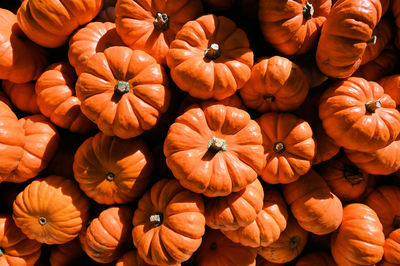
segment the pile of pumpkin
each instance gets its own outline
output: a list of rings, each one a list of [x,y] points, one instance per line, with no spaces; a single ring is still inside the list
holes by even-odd
[[[400,76],[398,60],[400,45],[400,0],[171,0],[26,0],[8,2],[9,6],[0,9],[0,76],[2,80],[0,100],[0,265],[154,265],[400,265]]]

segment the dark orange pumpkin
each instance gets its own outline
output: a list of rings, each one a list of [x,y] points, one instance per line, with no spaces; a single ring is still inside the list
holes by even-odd
[[[256,266],[282,266],[285,264],[281,264],[269,262],[262,257],[263,256],[258,255],[256,259]]]
[[[115,7],[113,6],[108,6],[110,7],[103,8],[96,17],[95,20],[95,21],[102,22],[110,22],[115,23],[116,17],[115,11]]]
[[[79,238],[78,237],[73,240],[64,244],[57,245],[53,245],[51,249],[49,257],[49,261],[52,266],[65,266],[77,264],[79,260],[84,254],[83,250],[82,250]]]
[[[127,252],[120,258],[119,258],[115,265],[116,266],[150,266],[150,264],[145,263],[143,259],[139,256],[139,254],[137,250],[132,250]]]
[[[296,263],[296,266],[310,266],[314,265],[335,266],[337,265],[334,261],[332,257],[329,252],[323,251],[316,251],[318,252],[314,252],[308,253],[299,258]]]
[[[37,96],[35,92],[35,82],[22,83],[20,84],[14,83],[8,80],[2,80],[2,87],[4,91],[8,96],[13,104],[20,110],[24,112],[35,114],[40,113],[39,108],[37,104]]]
[[[400,229],[395,229],[397,230],[392,231],[389,236],[390,237],[386,238],[384,246],[383,263],[379,264],[384,266],[387,265],[400,265]]]
[[[389,95],[396,103],[396,107],[399,111],[400,109],[400,74],[396,74],[392,75],[383,77],[377,81],[383,88],[385,93]]]

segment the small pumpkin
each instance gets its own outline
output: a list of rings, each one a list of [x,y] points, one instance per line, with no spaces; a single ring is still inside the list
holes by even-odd
[[[53,245],[51,248],[49,258],[50,265],[59,266],[65,266],[72,265],[78,262],[79,260],[84,254],[78,237],[71,241],[64,244],[57,245]]]
[[[63,244],[69,242],[79,235],[82,228],[88,220],[89,210],[89,201],[81,191],[74,181],[58,176],[47,176],[49,177],[36,179],[29,184],[16,198],[13,205],[13,218],[16,224],[21,230],[25,234],[31,239],[35,239],[39,242],[49,244]]]
[[[132,246],[132,241],[131,236],[133,211],[127,206],[114,206],[106,209],[100,213],[100,215],[92,220],[87,228],[82,231],[79,237],[82,248],[90,258],[99,263],[109,263],[119,258],[124,254],[125,250]]]
[[[261,130],[256,121],[252,120],[246,111],[214,101],[208,101],[192,105],[180,116],[175,121],[170,127],[164,143],[164,152],[167,164],[173,174],[184,187],[196,193],[202,193],[208,197],[226,196],[230,194],[241,190],[255,180],[264,167],[263,151]]]
[[[379,84],[375,82],[356,77],[350,77],[328,88],[322,95],[319,107],[319,116],[326,132],[338,145],[348,149],[366,152],[373,152],[386,146],[398,138],[400,131],[400,113],[396,109],[396,103],[389,95],[384,93],[384,89]]]
[[[154,265],[174,265],[188,260],[192,255],[200,246],[205,230],[204,203],[201,195],[194,193],[183,188],[177,180],[164,178],[154,184],[150,190],[145,193],[138,203],[138,208],[134,211],[132,237],[133,235],[133,242],[139,253],[146,263]]]
[[[135,249],[136,250],[131,250],[127,252],[120,258],[118,260],[115,265],[116,266],[147,266],[151,265],[144,262],[144,261],[139,255],[138,251]]]
[[[303,103],[307,96],[309,89],[309,82],[301,69],[297,65],[286,58],[279,56],[272,56],[274,57],[260,59],[251,69],[251,77],[239,91],[245,105],[262,113],[272,111],[281,111],[283,112],[292,111],[296,109]]]
[[[21,231],[15,224],[13,220],[11,215],[7,214],[0,214],[0,264],[5,266],[22,265],[34,265],[39,258],[41,253],[41,243],[30,239],[25,235]]]
[[[379,264],[380,265],[399,265],[400,263],[400,229],[395,229],[397,230],[392,231],[389,236],[390,237],[386,238],[384,246],[383,263]]]
[[[4,91],[8,96],[13,104],[20,110],[28,113],[35,114],[40,113],[39,108],[37,104],[37,96],[35,92],[35,82],[31,81],[32,82],[22,83],[20,84],[14,83],[8,80],[2,80],[2,87]]]
[[[353,203],[344,207],[343,212],[343,220],[339,229],[332,235],[331,242],[331,253],[335,261],[339,265],[373,265],[379,262],[382,258],[385,239],[379,219],[375,212],[365,204]]]
[[[296,265],[297,266],[301,266],[320,265],[331,266],[335,266],[337,265],[334,261],[332,257],[329,252],[323,251],[318,251],[316,252],[311,252],[304,255],[297,260]]]
[[[193,97],[201,99],[212,99],[221,100],[232,95],[248,81],[251,75],[251,68],[253,65],[253,53],[249,48],[249,42],[245,33],[242,29],[238,28],[234,21],[222,16],[217,16],[209,14],[187,23],[180,29],[175,38],[171,43],[167,56],[167,64],[171,71],[171,76],[173,80],[180,89],[187,92]]]

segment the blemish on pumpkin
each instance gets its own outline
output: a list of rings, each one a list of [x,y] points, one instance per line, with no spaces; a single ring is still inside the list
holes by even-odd
[[[364,180],[363,175],[363,174],[359,168],[353,165],[344,165],[343,170],[343,174],[345,178],[352,186],[356,185],[360,183]]]

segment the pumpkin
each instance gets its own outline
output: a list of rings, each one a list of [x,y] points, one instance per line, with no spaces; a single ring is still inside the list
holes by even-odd
[[[400,74],[393,74],[395,75],[386,76],[381,78],[377,81],[383,88],[385,93],[389,95],[396,103],[396,106],[397,110],[400,110]]]
[[[115,23],[116,17],[115,11],[115,7],[114,6],[110,6],[110,7],[103,8],[96,17],[95,20],[95,21],[102,22],[110,22]]]
[[[290,0],[286,1],[276,0],[260,0],[259,7],[258,16],[262,33],[266,41],[272,44],[275,49],[284,54],[288,55],[299,54],[303,54],[309,51],[317,42],[322,26],[326,20],[331,8],[331,0]]]
[[[295,64],[288,59],[278,56],[274,56],[270,58],[264,58],[260,60],[253,67],[251,71],[251,76],[248,82],[239,91],[245,105],[250,108],[255,109],[261,113],[273,111],[280,111],[284,112],[288,111],[292,111],[298,108],[303,102],[305,100],[309,90],[309,84],[307,79],[302,70]]]
[[[242,246],[241,244],[235,243],[222,234],[220,231],[216,230],[208,229],[203,239],[203,241],[199,249],[196,253],[195,261],[197,266],[206,266],[210,265],[217,266],[223,266],[227,265],[238,266],[255,266],[256,264],[257,249],[249,247]]]
[[[225,197],[206,198],[205,211],[206,225],[214,229],[220,229],[225,231],[238,230],[252,223],[256,220],[258,214],[261,210],[263,206],[264,192],[263,188],[259,180],[257,179],[238,192],[234,192]]]
[[[327,184],[319,174],[313,170],[310,170],[307,174],[303,176],[298,180],[289,184],[283,185],[282,189],[285,200],[290,207],[291,211],[301,227],[308,231],[318,235],[322,235],[330,233],[336,230],[341,224],[343,211],[342,204],[338,197],[334,194],[332,192]]]
[[[12,182],[23,182],[38,175],[43,170],[44,170],[58,149],[59,138],[59,134],[56,128],[42,115],[32,115],[20,119],[18,122],[24,130],[25,139],[23,147],[23,152],[22,157],[19,157],[18,165],[15,166],[12,171],[3,177],[3,181]]]
[[[400,229],[395,229],[397,230],[392,231],[389,236],[385,241],[384,247],[383,262],[388,264],[399,265],[400,263]],[[382,265],[387,265],[385,264],[379,264]]]
[[[312,129],[308,123],[292,114],[286,113],[277,113],[273,112],[263,114],[257,121],[261,128],[263,139],[264,154],[266,165],[261,174],[262,179],[267,182],[273,184],[282,183],[286,184],[296,181],[300,176],[305,174],[310,170],[315,153],[316,146],[313,137]]]
[[[84,69],[88,59],[93,55],[99,52],[103,52],[107,48],[114,46],[125,46],[121,39],[117,33],[114,23],[110,22],[91,22],[86,25],[78,30],[70,37],[69,41],[68,58],[70,63],[75,69],[76,73],[78,76],[82,73]]]
[[[96,135],[85,140],[82,145],[78,148],[75,154],[73,166],[74,176],[82,191],[89,197],[101,204],[106,204],[110,205],[115,203],[122,204],[130,202],[140,197],[143,193],[151,180],[150,176],[152,169],[153,161],[147,144],[139,138],[126,140],[104,135],[101,131]]]
[[[70,63],[64,61],[52,64],[42,73],[36,83],[35,88],[37,99],[37,103],[42,114],[51,120],[50,121],[56,125],[69,130],[72,132],[85,133],[94,129],[94,124],[82,114],[80,107],[81,103],[75,94],[75,84],[77,78],[73,68],[68,64]]]
[[[193,105],[180,115],[170,127],[164,143],[164,152],[167,164],[173,174],[180,182],[182,186],[196,193],[202,193],[208,197],[226,196],[230,194],[241,190],[255,180],[265,165],[263,151],[261,130],[256,121],[252,120],[246,111],[213,101],[208,101]]]
[[[355,165],[347,158],[345,154],[340,153],[328,161],[327,161],[320,164],[317,171],[323,178],[330,188],[333,193],[342,201],[348,201],[356,199],[364,193],[367,187],[369,174]]]
[[[338,145],[348,149],[366,152],[372,152],[378,149],[385,147],[398,138],[400,131],[400,113],[396,109],[396,103],[390,96],[384,93],[384,89],[377,83],[372,81],[366,81],[365,79],[356,77],[350,77],[328,88],[323,94],[320,100],[319,111],[319,116],[326,132]]]
[[[174,40],[177,33],[182,27],[187,22],[195,19],[202,14],[202,2],[199,0],[158,0],[154,1],[146,0],[119,0],[116,5],[115,9],[116,17],[116,28],[124,43],[132,49],[137,49],[142,50],[154,56],[158,63],[166,65],[166,57],[170,44]]]
[[[83,230],[79,236],[82,248],[90,258],[99,263],[109,263],[121,257],[127,248],[129,248],[132,244],[131,236],[133,211],[127,206],[114,206],[108,208],[101,212],[99,216],[92,220],[87,228]]]
[[[257,256],[256,261],[256,266],[283,266],[284,264],[273,263],[271,262],[266,261],[263,257],[259,256]]]
[[[75,238],[75,239],[71,241],[64,244],[57,245],[53,245],[50,251],[49,259],[50,265],[65,266],[76,264],[83,255],[84,253],[81,247],[80,243],[79,238]]]
[[[17,13],[18,24],[27,36],[36,43],[42,46],[50,48],[60,47],[67,42],[70,34],[81,25],[85,24],[94,18],[101,9],[103,1],[101,0],[71,0],[66,2],[58,0],[40,1],[42,0],[27,0],[22,3]]]
[[[27,113],[36,114],[40,112],[37,103],[37,96],[35,92],[35,82],[30,82],[18,84],[12,82],[8,80],[2,80],[2,87],[4,91],[8,96],[13,104],[20,110]]]
[[[13,218],[16,224],[28,238],[37,240],[39,242],[49,244],[62,244],[70,241],[77,237],[88,219],[89,201],[79,189],[74,181],[58,176],[47,176],[49,177],[36,179],[29,184],[22,192],[17,195],[13,205]]]
[[[223,234],[233,241],[233,242],[243,244],[241,245],[257,248],[263,246],[267,246],[278,240],[281,233],[286,228],[288,217],[287,207],[283,198],[279,192],[274,190],[266,190],[264,197],[264,202],[263,207],[260,212],[258,212],[256,219],[251,223],[236,230],[230,231],[221,230]]]
[[[0,79],[7,79],[14,83],[25,83],[37,79],[47,64],[47,52],[42,48],[30,41],[21,30],[17,23],[17,16],[8,10],[0,8],[0,54],[2,55],[0,58]]]
[[[81,110],[89,119],[96,123],[99,129],[107,135],[126,139],[140,135],[145,130],[149,130],[157,123],[159,116],[167,110],[170,99],[170,93],[168,87],[168,78],[162,66],[156,62],[154,58],[143,51],[137,50],[132,50],[127,47],[114,46],[106,49],[102,52],[97,53],[88,59],[86,65],[84,72],[80,74],[76,84],[76,94],[81,103]]]
[[[170,44],[170,48],[167,54],[167,64],[171,71],[171,76],[173,80],[180,89],[187,92],[193,97],[203,99],[208,99],[213,98],[217,100],[221,100],[232,95],[248,81],[251,75],[251,68],[253,65],[253,53],[249,48],[249,42],[245,33],[242,29],[238,28],[234,21],[222,16],[217,16],[209,14],[187,23],[180,29],[175,38]]]
[[[372,191],[365,200],[365,204],[366,204],[375,211],[383,227],[384,236],[388,236],[391,232],[400,227],[400,188],[396,186],[392,186],[384,185],[386,186],[381,186]]]
[[[120,258],[119,258],[115,265],[116,266],[148,266],[150,265],[144,262],[144,261],[139,255],[137,250],[131,250],[127,252]]]
[[[336,264],[333,259],[329,252],[323,251],[318,251],[316,252],[307,253],[297,260],[296,265],[297,266],[302,266],[319,265],[332,266],[336,266]]]
[[[372,34],[382,15],[382,6],[380,0],[364,0],[360,1],[346,0],[338,0],[332,7],[330,12],[322,28],[320,37],[318,42],[316,54],[316,61],[321,72],[330,77],[337,78],[345,78],[351,76],[357,70],[361,63],[363,55],[367,46],[375,39]]]
[[[273,263],[284,263],[289,262],[295,259],[303,250],[307,242],[308,236],[308,232],[302,229],[298,224],[295,218],[291,215],[289,215],[286,228],[280,235],[279,239],[266,247],[262,247],[258,250],[258,254],[262,256],[266,260]]]
[[[138,208],[134,211],[132,237],[133,235],[133,242],[137,249],[140,256],[146,263],[154,265],[174,265],[188,260],[199,247],[201,243],[205,230],[204,203],[201,195],[196,194],[183,188],[177,180],[164,178],[155,183],[150,190],[145,193],[138,203]]]
[[[0,214],[0,264],[5,266],[22,265],[20,266],[29,265],[34,265],[39,258],[41,253],[41,243],[34,240],[28,239],[15,224],[13,220],[11,215],[7,214]]]
[[[344,207],[343,212],[343,220],[339,229],[332,235],[331,246],[331,253],[335,261],[339,265],[373,265],[377,263],[382,259],[383,253],[383,247],[385,239],[379,219],[375,212],[365,204],[353,203]]]

